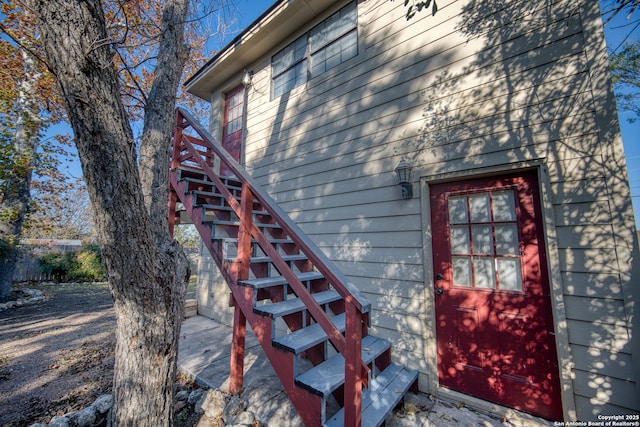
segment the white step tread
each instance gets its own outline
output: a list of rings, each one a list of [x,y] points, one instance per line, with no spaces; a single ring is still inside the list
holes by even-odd
[[[239,227],[241,225],[240,221],[234,220],[219,220],[209,220],[203,221],[203,224],[206,223],[217,225],[235,226]],[[278,224],[268,223],[263,223],[253,222],[259,228],[282,228]]]
[[[362,421],[360,425],[370,427],[378,427],[385,421],[389,414],[401,400],[412,385],[417,379],[418,375],[417,371],[411,371],[392,363],[370,383],[369,389],[363,389],[362,402]],[[326,427],[344,427],[344,407],[323,425]]]
[[[234,209],[227,205],[202,204],[197,204],[194,208],[202,208],[206,210],[208,209],[222,211],[234,211],[232,210]],[[260,210],[253,210],[252,213],[254,215],[259,215],[266,216],[270,214],[266,211]]]
[[[312,325],[283,336],[272,340],[273,346],[282,350],[292,352],[298,354],[326,340],[327,335],[318,323]],[[345,328],[345,313],[330,318],[336,327],[340,332],[344,332]]]
[[[287,279],[282,276],[274,276],[272,277],[258,278],[239,281],[240,285],[252,287],[258,289],[274,286],[283,285],[287,283]],[[299,273],[296,275],[301,282],[313,280],[318,280],[323,278],[322,274],[318,272],[313,271],[311,272],[307,272]]]
[[[179,180],[182,181],[189,183],[193,183],[205,185],[210,186],[215,185],[205,174],[204,177],[206,179],[199,179],[191,177],[180,177]]]
[[[280,255],[283,260],[288,262],[293,261],[300,261],[308,259],[304,254],[295,254],[291,255]],[[254,264],[261,263],[268,263],[272,261],[271,257],[265,256],[259,256],[250,258],[250,263]]]
[[[269,243],[273,245],[281,245],[288,244],[292,245],[296,243],[293,240],[285,238],[282,239],[268,238]],[[220,238],[215,238],[212,240],[217,240],[234,244],[238,244],[238,238],[222,237],[218,237]],[[251,242],[253,243],[257,243],[257,240],[252,238]]]
[[[295,380],[295,384],[313,393],[326,398],[332,392],[344,383],[344,358],[341,354],[337,354],[327,360],[298,376]],[[362,359],[367,365],[373,361],[391,346],[390,342],[384,339],[369,335],[362,339]]]
[[[276,318],[299,312],[305,309],[304,303],[299,298],[293,298],[288,300],[254,307],[254,313],[272,318]],[[341,297],[336,290],[328,290],[312,294],[313,297],[320,306],[332,302],[340,300]]]

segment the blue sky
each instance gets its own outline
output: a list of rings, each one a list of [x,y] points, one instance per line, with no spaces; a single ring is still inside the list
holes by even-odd
[[[640,230],[640,119],[634,123],[630,123],[628,119],[633,116],[626,112],[620,111],[618,113],[626,159],[635,217],[636,221],[636,228]],[[638,18],[637,13],[631,19],[627,20],[624,13],[605,27],[605,36],[609,49],[616,49],[625,38],[629,35],[630,29],[630,22],[635,22]],[[640,31],[636,29],[631,34],[628,40],[637,40],[640,36]]]

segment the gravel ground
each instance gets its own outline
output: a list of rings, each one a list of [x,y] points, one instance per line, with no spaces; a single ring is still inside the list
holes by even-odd
[[[110,393],[112,380],[115,319],[111,297],[107,284],[52,284],[27,287],[42,291],[46,300],[33,304],[0,311],[0,426],[27,426],[36,422],[48,422],[51,418],[89,405],[101,394]]]

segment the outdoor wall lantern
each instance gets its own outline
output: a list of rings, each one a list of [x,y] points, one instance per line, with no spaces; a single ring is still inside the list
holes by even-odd
[[[403,158],[395,169],[397,176],[398,182],[401,186],[403,199],[411,199],[413,196],[413,189],[412,184],[410,181],[410,177],[412,168]]]
[[[245,87],[249,87],[252,84],[253,72],[245,69],[244,72],[244,74],[242,78],[242,83]]]

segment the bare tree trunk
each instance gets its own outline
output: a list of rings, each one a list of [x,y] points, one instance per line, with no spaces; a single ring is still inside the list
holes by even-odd
[[[96,227],[117,315],[117,340],[114,379],[114,410],[112,420],[116,425],[147,426],[171,425],[173,420],[172,401],[178,341],[188,269],[186,259],[179,245],[169,237],[166,225],[166,202],[145,200],[143,195],[150,186],[159,189],[166,185],[167,156],[142,162],[138,172],[134,139],[120,96],[117,75],[112,62],[113,52],[106,32],[103,11],[99,0],[28,0],[41,31],[50,67],[57,80],[74,132],[85,179],[96,218]],[[157,115],[153,121],[172,123],[176,84],[182,71],[181,62],[158,61],[157,70],[169,67],[163,82],[156,82],[159,102],[170,104],[168,111]],[[184,11],[179,10],[186,1],[166,1],[163,25],[175,28],[184,25]],[[175,34],[163,27],[165,37],[174,39],[160,42],[184,47],[180,32]],[[166,133],[158,144],[168,144],[169,137]]]
[[[3,246],[0,250],[0,302],[10,296],[12,280],[17,260],[19,242],[22,232],[22,227],[27,214],[31,199],[30,194],[31,182],[35,159],[35,154],[39,141],[41,123],[38,116],[38,105],[34,97],[37,91],[36,86],[39,76],[34,58],[23,50],[23,59],[24,77],[18,89],[16,130],[12,143],[13,153],[13,167],[10,173],[10,177],[4,182],[3,197],[0,206],[0,239]]]

